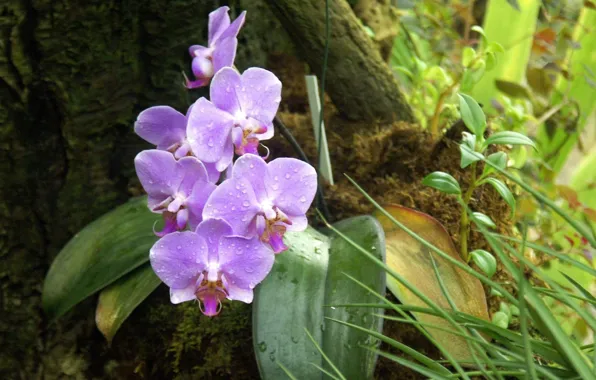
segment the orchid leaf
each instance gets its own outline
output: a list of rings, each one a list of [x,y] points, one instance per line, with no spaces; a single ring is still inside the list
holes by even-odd
[[[149,260],[149,250],[157,239],[153,232],[153,226],[159,216],[148,211],[146,197],[137,197],[102,216],[85,227],[68,242],[53,262],[45,279],[42,296],[43,309],[51,319],[56,319],[81,301],[112,283]]]
[[[393,223],[388,217],[378,213],[376,215],[385,230],[386,238],[386,259],[387,265],[434,302],[441,307],[450,309],[449,303],[442,291],[437,277],[433,275],[434,269],[430,255],[432,251],[423,245]],[[480,281],[436,254],[433,258],[445,287],[458,310],[485,320],[489,320],[485,294]],[[399,205],[392,205],[384,207],[395,219],[436,247],[449,254],[454,259],[463,263],[446,230],[438,221],[426,214]],[[445,347],[456,360],[471,360],[472,354],[465,338],[438,329],[428,328],[429,332],[437,342]],[[388,276],[387,286],[396,297],[405,305],[425,307],[425,303],[393,278]],[[421,322],[439,325],[449,331],[452,327],[447,320],[415,312],[414,316]]]
[[[434,188],[444,193],[449,194],[461,194],[461,189],[456,179],[447,173],[437,171],[430,174],[425,177],[421,182],[425,185]]]
[[[137,306],[144,300],[161,284],[161,280],[157,277],[148,263],[125,275],[101,291],[96,310],[96,324],[98,328],[109,342],[111,342],[115,334],[123,323]]]
[[[379,341],[364,331],[352,328],[335,322],[325,321],[325,317],[358,325],[365,329],[380,332],[382,328],[382,309],[361,307],[352,308],[332,307],[336,305],[350,303],[372,303],[376,298],[349,279],[348,275],[353,276],[379,292],[385,292],[385,272],[340,237],[335,235],[325,236],[309,227],[305,232],[286,234],[285,242],[289,249],[276,257],[276,261],[270,274],[255,290],[255,298],[253,306],[253,342],[262,380],[284,378],[285,372],[275,363],[283,363],[286,369],[300,379],[323,379],[326,373],[340,373],[349,378],[371,378],[378,355],[364,347],[377,347]],[[367,247],[380,259],[384,259],[384,233],[377,220],[369,216],[361,216],[338,222],[334,227],[361,245]],[[313,340],[306,334],[305,330],[311,334]],[[313,342],[322,350],[317,349]]]
[[[325,305],[331,305],[325,311],[325,316],[333,319],[353,323],[366,329],[381,332],[383,324],[383,309],[362,308],[358,307],[342,308],[331,307],[334,305],[352,303],[372,303],[378,298],[358,285],[345,275],[346,273],[358,279],[377,292],[384,294],[386,287],[386,272],[370,262],[348,242],[334,233],[331,237],[331,245],[326,285]],[[362,345],[377,348],[379,341],[368,334],[334,322],[325,322],[323,349],[333,363],[349,378],[372,378],[377,357],[374,351],[366,350]],[[361,246],[365,247],[380,260],[385,261],[385,243],[383,230],[379,222],[371,216],[360,216],[338,222],[333,226]]]
[[[477,136],[482,136],[486,128],[486,117],[480,106],[473,98],[468,95],[464,94],[458,94],[460,107],[460,111],[462,119],[466,126],[471,132]]]
[[[328,237],[310,227],[303,232],[287,232],[283,241],[290,248],[277,256],[273,267],[269,275],[255,290],[255,298],[253,302],[253,343],[262,380],[285,378],[285,372],[276,362],[282,363],[288,371],[298,378],[318,379],[322,377],[321,372],[315,367],[306,363],[313,363],[322,367],[322,356],[314,347],[303,329],[310,331],[315,341],[321,346],[323,339],[325,284],[328,266],[330,242]]]

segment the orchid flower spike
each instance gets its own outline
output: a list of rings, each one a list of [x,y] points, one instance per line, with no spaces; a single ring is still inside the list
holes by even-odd
[[[234,236],[230,225],[219,219],[210,219],[202,222],[195,231],[175,232],[160,239],[150,250],[150,261],[153,269],[159,278],[170,287],[171,302],[175,304],[195,299],[199,300],[202,312],[208,316],[216,316],[221,309],[221,302],[224,298],[250,303],[253,299],[253,289],[270,273],[274,260],[274,254],[257,238],[250,239]]]
[[[232,169],[232,176],[218,186],[209,198],[203,212],[203,218],[222,218],[231,225],[235,234],[250,237],[258,235],[261,240],[270,244],[276,254],[288,248],[283,243],[284,231],[303,231],[307,226],[307,219],[305,215],[313,200],[317,187],[317,175],[315,169],[305,162],[291,158],[278,158],[267,164],[260,156],[247,154],[237,159]]]
[[[237,19],[232,23],[228,14],[229,10],[228,6],[223,6],[212,12],[209,15],[208,47],[198,45],[194,45],[189,48],[189,53],[193,58],[191,67],[195,78],[194,82],[186,79],[186,86],[190,89],[207,86],[214,74],[224,67],[232,67],[235,58],[237,46],[237,36],[245,20],[246,11],[243,11]]]
[[[203,164],[197,159],[193,157],[184,157],[177,161],[170,152],[155,150],[146,150],[138,154],[135,159],[135,168],[141,183],[148,195],[148,206],[154,213],[163,213],[165,222],[164,230],[155,234],[162,236],[176,230],[182,230],[188,225],[194,229],[202,220],[202,211],[207,199],[216,187],[213,183],[209,181],[207,172]]]
[[[155,145],[158,150],[166,150],[174,154],[174,158],[178,159],[193,154],[190,145],[187,140],[187,117],[169,106],[155,106],[142,111],[138,116],[134,127],[135,133],[148,142]],[[215,164],[202,162],[206,168],[211,182],[217,182],[220,176],[220,172],[216,170]],[[190,112],[191,106],[187,113]]]
[[[239,155],[247,153],[258,154],[259,141],[269,139],[273,136],[274,132],[272,122],[277,111],[281,100],[281,92],[282,84],[274,74],[266,70],[258,68],[250,68],[241,75],[232,68],[223,68],[214,76],[210,89],[210,101],[203,98],[199,99],[193,106],[189,114],[187,133],[189,143],[195,155],[202,161],[209,163],[214,162],[218,171],[223,171],[232,161],[234,152]]]

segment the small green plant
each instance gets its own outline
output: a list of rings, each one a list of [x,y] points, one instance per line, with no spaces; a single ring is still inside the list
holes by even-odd
[[[474,190],[480,186],[487,184],[491,185],[500,195],[510,207],[513,216],[515,210],[516,202],[512,193],[503,181],[495,177],[495,168],[503,170],[507,167],[507,154],[501,151],[486,155],[488,148],[492,145],[526,145],[535,147],[534,142],[529,138],[517,132],[505,131],[494,133],[485,139],[484,135],[487,127],[486,117],[479,104],[470,96],[463,94],[459,94],[461,118],[470,132],[464,132],[460,147],[462,168],[470,167],[471,181],[464,193],[456,179],[447,173],[441,172],[434,172],[422,179],[424,184],[445,193],[456,195],[462,207],[460,226],[460,254],[467,263],[470,259],[467,243],[470,225],[470,221],[466,209],[470,202]],[[493,165],[486,165],[479,177],[476,168],[478,161],[485,159]],[[480,223],[490,227],[495,224],[486,215],[478,215]],[[475,261],[478,261],[479,254],[477,252]]]

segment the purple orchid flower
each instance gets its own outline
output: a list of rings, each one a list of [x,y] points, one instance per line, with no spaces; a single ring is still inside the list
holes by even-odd
[[[187,140],[187,127],[188,117],[168,106],[155,106],[142,111],[139,115],[135,123],[135,133],[148,142],[155,145],[158,150],[166,150],[173,153],[175,158],[178,159],[193,154],[190,145]],[[214,163],[203,163],[206,169],[212,182],[217,182],[220,176],[220,171],[217,170]],[[186,114],[188,114],[192,108],[191,106]]]
[[[221,219],[209,219],[202,222],[195,231],[175,232],[157,241],[150,251],[150,261],[153,269],[159,278],[170,287],[171,302],[175,304],[195,299],[202,303],[201,311],[208,316],[216,316],[221,308],[221,301],[225,298],[251,303],[253,299],[253,288],[264,279],[271,270],[274,260],[274,254],[257,238],[250,239],[234,236],[230,225]]]
[[[155,235],[163,236],[176,230],[182,230],[188,225],[194,229],[202,220],[202,211],[207,199],[217,186],[209,181],[207,172],[204,165],[197,159],[193,157],[186,157],[176,160],[173,155],[168,152],[159,150],[146,150],[138,154],[135,159],[135,166],[137,174],[143,187],[148,194],[148,206],[154,213],[163,213],[165,221],[164,229]]]
[[[240,29],[244,24],[246,12],[244,10],[237,19],[232,23],[228,14],[229,9],[226,5],[214,11],[209,14],[209,18],[208,47],[198,45],[194,45],[189,48],[189,53],[193,58],[191,67],[196,80],[191,81],[186,78],[186,85],[189,89],[201,87],[208,85],[214,74],[224,67],[231,67],[234,61],[238,42],[236,38]]]
[[[196,156],[201,160],[208,163],[215,162],[217,170],[222,171],[231,164],[235,150],[236,154],[241,155],[247,153],[258,154],[257,148],[261,140],[270,139],[274,133],[272,121],[278,109],[281,98],[281,92],[282,84],[274,74],[266,70],[258,68],[250,68],[241,75],[232,68],[222,68],[214,77],[210,89],[210,101],[202,98],[197,101],[189,112],[187,134],[189,143]]]
[[[261,240],[270,244],[276,254],[288,248],[283,244],[283,236],[286,230],[293,231],[303,231],[307,226],[306,212],[310,206],[317,188],[317,175],[314,168],[305,162],[291,158],[278,158],[267,164],[260,156],[248,154],[237,159],[232,169],[231,177],[219,185],[209,198],[203,212],[203,218],[222,218],[231,225],[235,234],[250,237],[256,235],[260,236]]]

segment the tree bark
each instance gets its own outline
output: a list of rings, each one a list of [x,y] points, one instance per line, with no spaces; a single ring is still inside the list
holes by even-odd
[[[381,121],[385,122],[400,121],[414,122],[414,116],[398,86],[396,79],[376,48],[359,23],[348,3],[344,0],[329,0],[330,35],[328,63],[326,73],[326,91],[330,96],[339,111],[349,119],[367,121]],[[268,3],[277,16],[299,50],[302,57],[309,65],[312,71],[321,79],[326,37],[325,29],[326,23],[325,0],[275,0]]]

